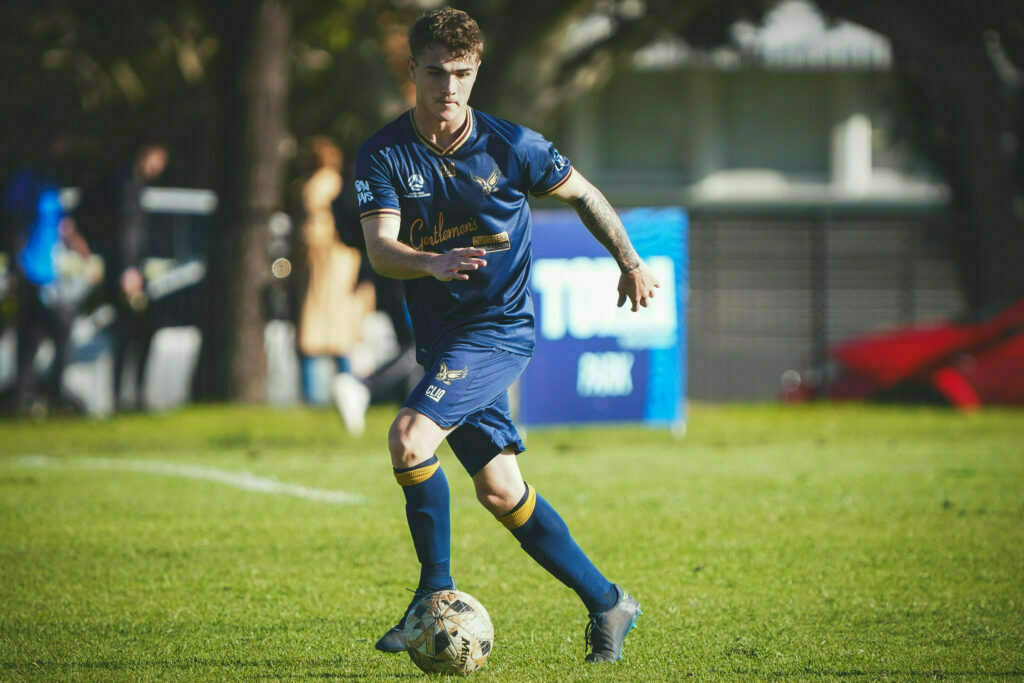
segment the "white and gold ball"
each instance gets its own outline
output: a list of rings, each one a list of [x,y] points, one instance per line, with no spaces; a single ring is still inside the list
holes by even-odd
[[[416,604],[407,618],[404,631],[406,650],[414,663],[425,672],[455,675],[466,675],[482,667],[490,654],[493,644],[493,627],[486,609],[472,595],[456,590],[442,590],[426,596]]]

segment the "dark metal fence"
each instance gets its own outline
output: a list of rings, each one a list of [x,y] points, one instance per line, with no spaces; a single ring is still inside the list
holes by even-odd
[[[823,361],[828,344],[867,332],[924,320],[952,317],[964,309],[949,251],[942,236],[946,233],[941,216],[907,217],[843,216],[831,211],[783,217],[706,215],[696,214],[691,218],[690,242],[689,357],[688,397],[698,400],[771,400],[779,395],[781,375],[787,370],[804,368]]]

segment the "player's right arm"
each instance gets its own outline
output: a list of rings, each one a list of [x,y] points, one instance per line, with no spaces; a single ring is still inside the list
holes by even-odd
[[[361,221],[367,249],[367,255],[374,270],[380,275],[397,279],[412,279],[429,276],[444,281],[469,279],[468,271],[474,271],[488,264],[482,257],[486,254],[486,250],[474,248],[458,248],[442,253],[418,251],[398,240],[401,222],[399,214],[384,213],[365,217]]]
[[[469,272],[486,266],[484,249],[458,248],[442,253],[417,250],[399,240],[401,225],[401,208],[396,189],[395,170],[387,146],[383,148],[366,143],[360,148],[357,156],[355,185],[369,261],[376,272],[383,276],[399,279],[414,279],[430,276],[442,281],[469,279]]]

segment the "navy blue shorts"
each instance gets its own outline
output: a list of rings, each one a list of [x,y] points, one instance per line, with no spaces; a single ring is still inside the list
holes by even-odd
[[[528,365],[529,357],[483,345],[457,343],[437,353],[424,376],[403,405],[430,418],[443,429],[459,425],[446,439],[464,468],[472,477],[497,455],[507,448],[520,454],[525,448],[510,415],[508,389]]]

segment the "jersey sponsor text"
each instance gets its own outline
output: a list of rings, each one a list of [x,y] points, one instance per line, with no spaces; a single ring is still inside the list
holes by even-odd
[[[510,239],[506,230],[498,234],[474,236],[472,242],[472,246],[483,249],[488,252],[509,250],[511,246]]]
[[[418,218],[413,221],[410,227],[410,245],[415,249],[421,251],[427,250],[431,247],[436,247],[447,241],[466,234],[479,231],[479,225],[475,217],[462,224],[445,227],[444,213],[439,211],[437,224],[428,232],[423,219]]]

